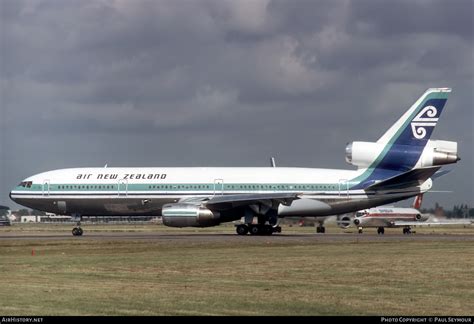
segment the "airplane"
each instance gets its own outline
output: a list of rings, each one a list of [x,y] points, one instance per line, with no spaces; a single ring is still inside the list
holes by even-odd
[[[352,219],[350,216],[346,215],[338,215],[337,219],[337,223],[339,227],[344,228],[344,229],[350,227],[350,226]],[[314,217],[313,220],[319,225],[317,226],[316,227],[316,233],[320,233],[324,234],[325,230],[324,223],[328,217],[329,216],[321,216],[319,217]],[[275,157],[270,157],[270,166],[272,167],[276,167]],[[281,228],[277,228],[277,232],[281,232]]]
[[[162,216],[163,224],[174,227],[210,227],[244,218],[244,222],[236,226],[236,232],[240,235],[269,235],[279,231],[279,219],[288,216],[312,217],[338,215],[402,200],[429,191],[433,185],[430,177],[444,165],[455,163],[459,160],[456,142],[429,140],[446,103],[450,88],[430,88],[375,142],[351,142],[345,148],[346,161],[358,170],[280,167],[222,167],[86,168],[74,168],[49,171],[30,176],[19,183],[10,193],[10,198],[17,203],[35,209],[57,214],[70,215],[78,222],[71,232],[78,237],[83,234],[80,222],[83,216]],[[255,216],[258,220],[257,224],[252,223]]]
[[[358,232],[362,233],[364,227],[377,227],[377,233],[383,235],[385,227],[393,228],[402,227],[403,229],[403,234],[411,234],[411,226],[453,225],[472,225],[472,220],[456,220],[434,221],[427,221],[433,215],[421,213],[419,209],[421,206],[423,194],[421,194],[416,196],[412,208],[388,207],[384,206],[357,211],[353,220],[354,225],[358,226]]]

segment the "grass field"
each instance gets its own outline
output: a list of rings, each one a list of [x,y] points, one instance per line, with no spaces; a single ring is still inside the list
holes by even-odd
[[[188,239],[174,241],[102,239],[87,238],[56,240],[0,240],[0,275],[2,279],[0,291],[0,315],[297,315],[472,315],[474,295],[474,241],[403,241],[351,243],[333,242],[323,243],[310,241],[284,243],[275,238],[256,241],[249,236],[236,243],[224,239],[201,243]],[[89,226],[86,231],[142,231],[178,233],[233,233],[233,226],[226,226],[200,230],[172,229],[154,225],[142,226]],[[69,226],[26,226],[1,228],[0,235],[10,231],[31,232],[70,230]],[[284,228],[285,233],[313,232],[314,228],[294,228]],[[455,231],[474,234],[474,229],[461,229]]]

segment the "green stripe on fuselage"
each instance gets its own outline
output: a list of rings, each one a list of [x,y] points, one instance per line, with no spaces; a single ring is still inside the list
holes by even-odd
[[[333,192],[346,191],[348,186],[356,184],[352,183],[312,183],[308,184],[294,183],[277,183],[273,184],[267,183],[237,183],[219,184],[209,183],[193,184],[189,183],[171,184],[158,184],[154,183],[140,184],[127,184],[129,185],[114,183],[116,184],[62,184],[50,183],[49,185],[33,184],[31,188],[17,187],[13,190],[21,192],[52,192],[56,193],[61,192],[112,192],[117,193],[120,189],[120,192],[137,192],[144,191],[148,192],[152,191],[161,192],[178,192],[189,191],[198,192],[221,191],[286,191],[290,190],[295,191],[331,191]]]

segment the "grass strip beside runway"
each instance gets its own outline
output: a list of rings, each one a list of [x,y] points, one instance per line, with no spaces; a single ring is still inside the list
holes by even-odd
[[[467,315],[472,314],[474,254],[472,241],[424,241],[328,243],[290,241],[286,242],[272,238],[255,240],[251,237],[227,241],[224,236],[218,240],[196,241],[188,237],[181,240],[120,240],[115,238],[103,240],[87,238],[48,241],[18,240],[0,240],[0,275],[3,279],[0,291],[0,315],[7,315]]]

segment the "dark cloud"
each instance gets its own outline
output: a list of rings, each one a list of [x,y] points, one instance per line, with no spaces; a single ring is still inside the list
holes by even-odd
[[[361,0],[363,1],[351,2],[351,15],[349,25],[354,33],[371,34],[381,37],[390,37],[392,41],[396,41],[396,37],[417,34],[430,34],[443,35],[455,37],[461,37],[468,41],[472,41],[473,35],[473,21],[472,14],[474,10],[474,5],[472,1],[468,0],[453,0],[448,3],[442,0],[421,0],[417,1],[403,0],[386,2],[367,0]]]
[[[473,96],[473,6],[471,1],[267,1],[248,0],[196,1],[58,0],[42,1],[0,0],[1,92],[0,204],[10,204],[7,193],[14,184],[30,174],[57,168],[108,164],[117,166],[202,165],[225,166],[266,166],[270,155],[277,155],[279,165],[348,168],[343,157],[345,144],[352,140],[376,140],[428,87],[449,86],[454,89],[434,137],[458,141],[463,159],[454,171],[436,184],[438,190],[453,190],[456,194],[426,197],[427,204],[439,201],[449,206],[463,202],[473,203]]]

